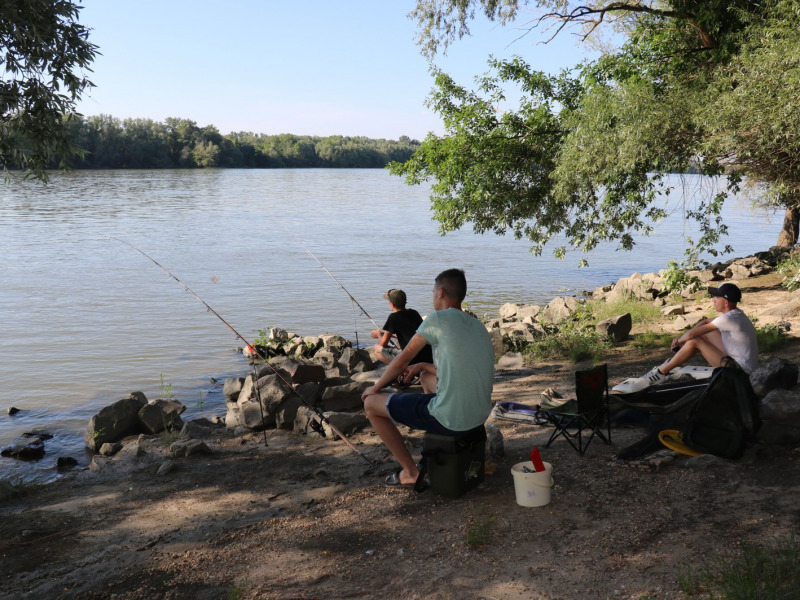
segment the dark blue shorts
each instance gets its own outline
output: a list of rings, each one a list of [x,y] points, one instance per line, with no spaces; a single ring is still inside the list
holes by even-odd
[[[420,430],[438,434],[455,435],[462,433],[451,430],[440,424],[428,411],[428,405],[436,394],[421,394],[409,393],[399,394],[395,393],[388,396],[386,403],[387,410],[392,420],[416,430]]]

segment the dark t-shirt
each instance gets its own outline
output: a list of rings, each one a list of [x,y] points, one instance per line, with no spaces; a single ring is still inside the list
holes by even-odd
[[[412,309],[405,309],[391,313],[387,319],[383,329],[397,336],[398,343],[401,349],[405,348],[408,343],[415,333],[422,322],[422,318],[416,310]],[[423,348],[411,362],[411,364],[420,363],[433,363],[433,359],[431,346],[428,344]]]

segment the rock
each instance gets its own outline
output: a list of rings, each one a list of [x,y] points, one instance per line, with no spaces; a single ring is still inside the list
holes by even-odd
[[[488,423],[484,426],[486,427],[487,439],[489,455],[493,457],[500,458],[504,457],[504,439],[501,430],[495,425],[491,423]]]
[[[260,377],[257,381],[257,390],[252,375],[247,377],[236,403],[227,403],[226,427],[230,430],[240,425],[244,425],[252,429],[262,429],[274,423],[276,413],[284,402],[293,394],[292,389],[285,383],[291,379],[289,373],[281,369],[275,369],[271,374]],[[264,373],[263,369],[258,373]]]
[[[369,352],[363,349],[358,349],[350,347],[344,349],[340,357],[337,362],[345,366],[348,372],[351,373],[355,371],[360,363],[365,363],[361,370],[369,370],[372,366],[372,360],[369,355]]]
[[[162,463],[159,467],[157,471],[157,475],[162,476],[167,474],[175,470],[177,465],[174,461],[170,460],[166,460],[166,461]]]
[[[292,384],[297,385],[312,382],[319,384],[323,382],[325,378],[325,367],[306,360],[289,358],[281,363],[281,368],[290,374]]]
[[[342,411],[358,410],[362,408],[361,394],[371,385],[367,382],[352,382],[344,384],[326,388],[322,396],[322,404],[325,410],[337,412]]]
[[[521,305],[511,303],[507,303],[499,308],[499,314],[502,319],[512,319],[516,316],[518,309]]]
[[[504,339],[504,347],[508,346],[512,348],[516,347],[519,343],[530,343],[544,336],[545,332],[541,325],[524,322],[511,322],[502,324],[499,329]]]
[[[323,413],[323,416],[344,435],[349,435],[359,431],[370,423],[364,414],[358,413],[333,412],[328,411]],[[328,422],[322,421],[321,424],[327,438],[331,440],[339,439],[338,435],[334,433]]]
[[[311,430],[313,430],[312,425],[313,422],[319,423],[320,419],[315,411],[305,406],[302,406],[298,408],[294,423],[293,430],[295,433],[302,434],[306,434]]]
[[[120,442],[115,442],[113,443],[104,443],[99,449],[99,454],[106,456],[113,456],[121,450],[123,446]]]
[[[20,409],[19,409],[15,407],[9,407],[7,410],[7,414],[10,416],[12,416],[20,412]]]
[[[782,445],[791,445],[800,443],[800,392],[780,389],[776,389],[769,392],[762,400],[760,410],[762,425],[758,433],[758,439],[765,444]]]
[[[558,297],[552,300],[544,309],[541,316],[542,319],[553,323],[557,323],[570,318],[580,303],[575,297],[568,296],[566,297]]]
[[[794,387],[798,380],[798,366],[784,359],[776,357],[767,357],[761,361],[759,365],[750,375],[750,380],[754,391],[759,398],[763,398],[770,391],[776,389],[790,389]]]
[[[209,437],[213,435],[213,431],[210,426],[210,421],[208,426],[204,426],[201,420],[196,420],[185,422],[178,435],[178,440],[201,439]]]
[[[683,305],[670,305],[665,307],[660,310],[661,314],[665,316],[676,316],[685,314],[685,309]]]
[[[187,408],[181,403],[174,400],[159,399],[150,402],[145,405],[139,410],[138,415],[141,426],[141,431],[150,434],[155,434],[164,431],[179,431],[183,426],[183,422],[180,416]]]
[[[78,465],[78,461],[73,457],[66,456],[62,456],[57,458],[57,462],[56,463],[57,469],[62,470],[70,469]]]
[[[187,457],[196,454],[211,454],[211,452],[207,445],[202,440],[181,440],[173,443],[170,447],[170,452],[173,457]]]
[[[694,314],[678,316],[673,325],[674,330],[679,331],[692,328],[705,318],[702,313],[696,313]]]
[[[294,426],[294,422],[299,408],[304,405],[303,401],[295,395],[285,401],[275,415],[275,424],[278,429],[285,429],[292,430]],[[312,383],[307,384],[308,385],[317,385]]]
[[[234,401],[237,399],[240,392],[241,392],[244,381],[244,377],[237,377],[235,378],[226,378],[223,387],[223,393],[229,401]]]
[[[632,328],[632,317],[630,313],[625,314],[616,316],[612,318],[604,320],[596,324],[596,330],[599,334],[604,335],[610,339],[619,342],[626,340]]]
[[[44,440],[53,437],[48,434],[43,435],[31,434],[27,433],[13,441],[10,445],[3,448],[0,452],[0,456],[15,458],[23,460],[37,460],[42,458],[45,453]]]
[[[542,311],[542,307],[535,305],[522,305],[518,310],[516,315],[518,320],[525,320],[529,319],[532,321],[538,319]]]
[[[504,340],[502,330],[498,327],[493,327],[488,329],[494,351],[495,359],[497,359],[503,355],[505,351]]]
[[[95,455],[92,459],[89,465],[89,470],[94,472],[98,472],[103,470],[109,465],[113,458],[109,457],[100,455]]]
[[[103,443],[118,441],[127,436],[139,433],[140,423],[138,416],[139,410],[148,403],[145,395],[141,392],[134,392],[127,398],[122,399],[102,409],[91,418],[84,435],[85,446],[94,451],[98,450]]]

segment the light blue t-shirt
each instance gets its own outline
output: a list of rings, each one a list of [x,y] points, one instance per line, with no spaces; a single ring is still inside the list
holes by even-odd
[[[429,405],[429,413],[447,428],[456,431],[467,431],[483,424],[491,411],[491,397],[494,375],[494,352],[490,336],[485,327],[479,320],[458,309],[451,308],[430,313],[417,330],[432,346],[435,366],[437,371],[437,393]]]

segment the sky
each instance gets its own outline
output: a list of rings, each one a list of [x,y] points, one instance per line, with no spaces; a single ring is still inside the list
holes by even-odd
[[[80,22],[91,29],[90,40],[100,47],[89,77],[95,85],[76,106],[84,116],[104,114],[119,118],[148,118],[159,122],[170,117],[191,119],[200,126],[215,125],[223,135],[238,130],[264,134],[339,135],[394,139],[404,135],[421,140],[430,131],[442,133],[441,120],[424,105],[434,83],[427,63],[415,42],[415,23],[406,16],[416,6],[414,0],[225,0],[81,0]],[[471,87],[474,77],[487,71],[487,56],[502,58],[520,55],[535,68],[554,73],[592,56],[568,32],[545,45],[546,34],[535,32],[522,38],[519,26],[503,28],[483,18],[469,25],[473,35],[456,42],[435,64],[454,77],[459,84]],[[521,21],[529,21],[533,14],[527,13]]]

